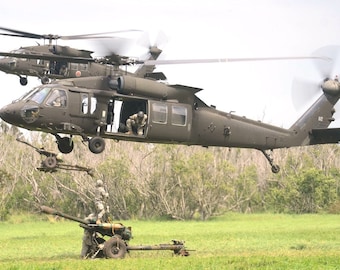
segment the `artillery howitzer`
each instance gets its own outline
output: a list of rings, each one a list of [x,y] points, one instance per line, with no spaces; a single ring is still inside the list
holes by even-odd
[[[15,139],[19,142],[23,143],[33,148],[41,155],[47,157],[41,162],[41,166],[37,169],[44,172],[55,172],[59,169],[68,170],[80,171],[84,171],[88,173],[89,175],[93,176],[93,172],[91,168],[89,168],[81,166],[68,164],[64,163],[59,154],[54,153],[46,150],[44,148],[40,148],[36,147],[29,143],[19,138]]]
[[[175,255],[189,256],[189,252],[185,248],[184,241],[172,240],[172,244],[146,245],[131,246],[127,244],[132,237],[131,227],[126,227],[121,223],[109,223],[111,222],[97,224],[95,219],[82,219],[61,212],[46,206],[41,206],[41,211],[47,214],[59,216],[79,223],[79,226],[85,229],[84,231],[82,255],[85,258],[124,258],[127,252],[131,250],[172,250]],[[103,239],[106,236],[111,237],[107,240]]]

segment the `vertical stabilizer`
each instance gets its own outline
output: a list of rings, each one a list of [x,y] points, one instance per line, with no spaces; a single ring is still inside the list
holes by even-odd
[[[328,80],[323,83],[322,87],[323,93],[313,105],[291,126],[289,130],[293,132],[295,135],[293,139],[292,145],[307,145],[311,144],[312,137],[311,139],[312,130],[317,129],[326,129],[330,124],[334,120],[333,115],[335,111],[334,106],[339,99],[340,95],[340,85],[338,81],[332,80]]]
[[[135,75],[138,77],[144,78],[147,77],[153,77],[148,75],[151,74],[152,74],[155,68],[155,65],[142,65],[135,71]],[[157,60],[157,59],[162,52],[159,48],[155,46],[151,46],[149,49],[149,58],[146,60]]]

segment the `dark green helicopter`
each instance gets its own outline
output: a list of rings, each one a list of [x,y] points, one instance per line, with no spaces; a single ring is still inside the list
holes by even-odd
[[[203,89],[175,84],[167,84],[154,78],[146,78],[120,72],[105,76],[97,76],[58,80],[54,82],[36,87],[25,95],[0,110],[0,117],[5,121],[16,126],[30,130],[34,130],[52,134],[56,137],[59,151],[63,153],[70,153],[74,147],[72,136],[79,135],[87,142],[91,153],[101,153],[105,148],[105,139],[121,140],[143,142],[226,147],[251,148],[260,150],[269,162],[274,173],[278,173],[280,169],[278,165],[274,164],[271,151],[275,149],[319,144],[336,143],[340,140],[340,128],[331,129],[327,128],[333,120],[334,106],[340,98],[340,84],[336,79],[322,78],[319,85],[315,85],[321,93],[318,99],[290,128],[286,129],[238,116],[232,113],[220,111],[213,107],[207,105],[195,94]],[[142,61],[125,57],[123,63],[127,65],[138,64],[145,66],[163,64],[198,63],[246,61],[299,59],[314,58],[313,61],[330,62],[330,58],[321,55],[308,57],[245,58],[225,59],[163,60],[146,60]],[[142,114],[144,123],[136,128],[131,130],[131,116]],[[69,61],[92,61],[91,59],[73,58]],[[115,59],[106,59],[113,62]]]
[[[0,52],[0,56],[6,56],[0,59],[0,70],[6,73],[19,76],[21,85],[27,85],[28,80],[26,76],[34,76],[40,78],[42,84],[49,83],[51,79],[59,79],[94,76],[106,76],[117,72],[118,66],[107,65],[104,59],[93,59],[91,55],[94,51],[76,49],[66,46],[57,45],[52,42],[59,39],[66,40],[103,39],[113,39],[120,40],[121,43],[127,41],[116,37],[110,36],[112,34],[131,32],[142,32],[134,29],[127,30],[101,33],[65,36],[54,35],[50,34],[43,35],[1,27],[0,29],[10,33],[0,33],[0,35],[36,39],[48,40],[48,45],[39,45],[24,47],[18,49],[10,52]],[[154,67],[148,66],[144,66],[135,73],[142,77],[151,76],[158,76],[152,73]],[[156,59],[163,52],[155,46],[149,46],[149,59]],[[111,58],[115,57],[117,63],[126,59],[119,55],[112,53]],[[88,59],[90,61],[73,62],[72,58]]]

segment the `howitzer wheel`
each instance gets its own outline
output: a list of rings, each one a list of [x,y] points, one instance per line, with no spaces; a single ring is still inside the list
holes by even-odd
[[[44,166],[49,169],[52,169],[56,167],[57,165],[57,160],[55,156],[50,156],[46,158],[43,162],[43,166]]]
[[[116,236],[112,237],[104,243],[104,246],[103,251],[106,257],[109,258],[120,259],[124,258],[127,251],[127,248],[125,242],[120,238]]]

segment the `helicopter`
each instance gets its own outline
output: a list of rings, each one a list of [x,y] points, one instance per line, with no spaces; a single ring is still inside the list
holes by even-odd
[[[49,34],[43,35],[1,27],[0,29],[10,33],[0,33],[0,35],[18,37],[37,39],[43,39],[49,41],[48,45],[40,45],[24,47],[8,52],[0,52],[0,56],[6,56],[0,60],[0,70],[9,74],[14,74],[18,76],[21,85],[25,86],[28,82],[27,76],[34,76],[40,78],[42,84],[47,84],[52,79],[59,79],[80,77],[97,76],[101,75],[103,76],[115,73],[118,68],[117,66],[109,65],[105,63],[105,59],[94,59],[91,55],[94,51],[76,49],[71,47],[52,44],[52,41],[60,39],[68,40],[115,38],[107,34],[115,34],[123,32],[139,32],[133,29],[128,30],[91,34],[63,36]],[[154,68],[149,66],[140,69],[134,73],[138,76],[156,76],[152,72]],[[155,46],[149,46],[149,59],[156,59],[163,52]],[[115,58],[117,62],[124,61],[125,57],[112,52],[111,58]],[[75,60],[71,62],[72,58],[89,59],[85,61],[78,62]]]
[[[0,109],[0,116],[4,121],[22,128],[49,133],[55,136],[59,151],[66,154],[71,152],[74,147],[72,137],[76,135],[81,136],[91,152],[97,154],[103,152],[105,148],[105,139],[121,140],[148,143],[156,143],[226,147],[256,149],[262,152],[269,163],[273,173],[278,173],[280,169],[279,165],[275,164],[272,154],[274,149],[321,144],[336,143],[340,140],[340,128],[327,128],[334,119],[333,115],[335,111],[334,106],[340,98],[340,84],[338,80],[325,77],[317,87],[321,94],[317,101],[288,129],[249,119],[230,112],[225,112],[218,110],[213,106],[209,106],[195,94],[204,89],[176,84],[169,84],[157,79],[140,77],[122,73],[117,73],[112,75],[72,78],[59,80],[36,87],[18,99]],[[139,60],[126,58],[125,63],[146,65],[190,63],[200,63],[267,60],[278,59],[299,59],[312,58],[318,61],[329,61],[330,57],[318,56],[311,57],[257,58],[170,60]],[[142,130],[129,130],[128,120],[130,116],[140,112],[147,116]]]

